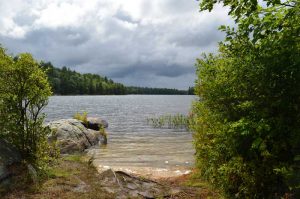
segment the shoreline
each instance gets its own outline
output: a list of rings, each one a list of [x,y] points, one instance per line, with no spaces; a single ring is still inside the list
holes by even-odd
[[[186,199],[211,198],[219,198],[219,193],[200,180],[193,177],[193,173],[177,176],[170,176],[154,180],[145,176],[136,176],[120,171],[113,171],[109,169],[100,174],[85,153],[61,156],[49,169],[47,175],[40,179],[40,183],[36,184],[31,180],[25,177],[29,174],[22,172],[13,178],[13,187],[1,197],[7,199],[30,198],[34,199],[37,198],[86,198],[101,199],[105,198],[109,199],[120,198],[155,198]]]
[[[178,169],[176,170],[163,168],[145,167],[128,166],[126,167],[109,166],[101,165],[95,165],[93,162],[93,166],[95,167],[99,174],[111,169],[111,170],[116,171],[121,171],[129,174],[135,176],[149,179],[154,180],[160,180],[174,178],[183,176],[192,173],[192,169]]]

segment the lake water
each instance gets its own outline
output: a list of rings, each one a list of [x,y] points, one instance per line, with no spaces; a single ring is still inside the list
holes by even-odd
[[[169,96],[163,95],[127,95],[123,96],[54,96],[50,98],[49,103],[45,111],[47,115],[46,122],[66,118],[71,118],[77,112],[87,111],[89,116],[98,116],[108,121],[109,125],[107,130],[108,134],[108,145],[105,147],[99,147],[89,151],[94,155],[95,159],[94,163],[99,169],[109,167],[124,170],[131,168],[132,172],[138,172],[155,171],[159,173],[158,175],[173,175],[170,173],[177,174],[186,172],[189,168],[193,167],[194,161],[193,157],[194,151],[192,144],[192,133],[180,130],[162,129],[154,128],[147,123],[147,118],[151,117],[155,117],[166,114],[188,114],[192,101],[196,98],[193,96],[187,96],[173,95]]]

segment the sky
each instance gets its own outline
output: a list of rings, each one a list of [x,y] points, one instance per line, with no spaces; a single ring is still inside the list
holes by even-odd
[[[227,9],[217,5],[213,12],[199,12],[199,2],[195,0],[60,0],[14,0],[0,1],[0,44],[10,52],[15,55],[22,52],[29,52],[38,60],[51,61],[55,67],[65,66],[82,73],[94,73],[109,77],[115,81],[134,86],[162,87],[184,89],[194,85],[195,77],[195,63],[202,53],[217,52],[217,45],[224,37],[224,33],[217,30],[220,25],[233,23],[227,15]]]

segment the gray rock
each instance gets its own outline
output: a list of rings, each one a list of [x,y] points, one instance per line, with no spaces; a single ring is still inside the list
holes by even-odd
[[[89,187],[85,182],[80,179],[81,178],[76,177],[76,178],[79,182],[73,189],[72,191],[81,193],[85,193],[87,192]]]
[[[37,184],[38,182],[38,176],[37,172],[34,167],[30,164],[27,165],[28,173],[29,175],[33,182],[33,183]]]
[[[99,141],[101,137],[100,132],[89,129],[87,129],[81,122],[81,121],[74,119],[61,119],[63,120],[54,121],[49,123],[48,125],[52,131],[52,135],[49,137],[49,141],[56,140],[60,149],[60,152],[63,154],[70,153],[81,152],[90,147],[94,145],[98,144]]]
[[[107,145],[107,135],[101,135],[99,138],[99,144],[103,145]]]
[[[6,186],[7,182],[13,174],[13,172],[10,168],[11,166],[20,164],[21,162],[21,156],[17,150],[4,140],[0,139],[0,186]]]
[[[154,181],[127,174],[121,171],[114,171],[110,169],[103,172],[99,175],[100,179],[100,183],[105,190],[117,196],[115,197],[119,199],[134,198],[168,198],[171,194],[171,189],[168,187]]]
[[[87,124],[83,124],[86,125],[87,128],[94,130],[100,130],[98,129],[102,126],[103,128],[107,128],[108,126],[108,122],[98,117],[87,117]]]

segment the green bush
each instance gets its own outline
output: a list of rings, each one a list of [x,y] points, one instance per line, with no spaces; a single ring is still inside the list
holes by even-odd
[[[195,88],[200,100],[194,103],[193,110],[194,119],[192,128],[195,133],[196,161],[201,174],[205,178],[212,184],[221,189],[228,198],[279,198],[284,196],[299,197],[300,180],[299,176],[300,166],[300,68],[300,42],[299,38],[300,26],[300,15],[298,2],[289,6],[270,4],[264,9],[255,6],[250,8],[234,3],[236,1],[227,1],[227,5],[232,5],[231,15],[236,16],[238,26],[237,30],[226,27],[221,28],[227,32],[226,40],[219,45],[219,55],[204,55],[202,59],[197,60],[197,70],[198,78]],[[202,3],[202,9],[209,9],[213,2],[208,0]],[[250,4],[257,1],[246,1]]]
[[[76,113],[73,117],[73,118],[83,122],[83,123],[87,125],[88,124],[87,117],[87,112],[83,112],[82,114],[78,113]]]
[[[14,58],[7,55],[4,49],[0,48],[0,129],[0,137],[6,140],[17,148],[20,152],[24,160],[34,165],[38,168],[44,167],[46,163],[50,160],[51,147],[48,143],[47,136],[50,132],[49,128],[43,127],[43,122],[44,116],[41,112],[48,102],[48,98],[51,94],[51,90],[47,80],[45,72],[41,70],[38,63],[34,60],[30,54],[21,54]]]

